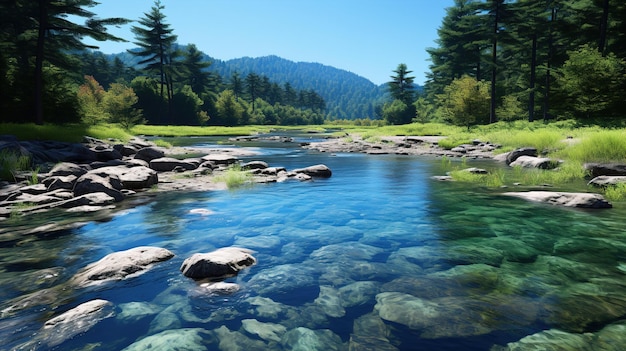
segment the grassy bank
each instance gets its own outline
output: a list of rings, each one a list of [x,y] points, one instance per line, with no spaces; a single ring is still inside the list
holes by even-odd
[[[250,135],[278,130],[303,130],[319,132],[337,129],[336,136],[344,136],[348,133],[347,141],[356,135],[366,140],[375,142],[386,136],[423,135],[446,136],[438,145],[450,149],[461,144],[470,143],[475,139],[502,145],[498,152],[505,152],[521,147],[535,147],[542,156],[563,160],[561,166],[556,170],[543,170],[513,169],[509,171],[495,171],[486,175],[476,175],[463,172],[456,166],[450,168],[451,173],[456,180],[483,184],[495,187],[515,183],[521,183],[527,185],[540,185],[544,184],[565,185],[576,182],[580,183],[585,176],[583,164],[589,162],[607,162],[626,163],[626,129],[612,126],[585,126],[570,120],[547,123],[519,121],[511,122],[500,122],[483,126],[477,126],[469,131],[465,128],[437,123],[418,123],[396,126],[361,126],[339,125],[278,127],[274,126],[207,127],[175,126],[156,126],[138,125],[127,131],[115,125],[62,125],[0,124],[1,133],[15,135],[21,140],[55,140],[71,142],[80,142],[85,135],[100,139],[111,139],[127,141],[134,135],[173,137],[198,136],[231,136]],[[621,201],[626,200],[626,186],[609,187],[605,193],[610,198]]]

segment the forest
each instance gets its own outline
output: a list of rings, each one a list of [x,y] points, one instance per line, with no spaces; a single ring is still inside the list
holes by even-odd
[[[122,18],[99,19],[93,9],[98,3],[92,0],[48,1],[11,0],[0,4],[0,122],[71,123],[117,123],[127,128],[136,124],[173,125],[289,125],[320,124],[326,121],[341,119],[393,124],[417,122],[441,122],[470,127],[500,121],[570,119],[607,122],[620,121],[624,116],[622,105],[626,82],[626,3],[611,0],[455,0],[439,26],[436,47],[428,48],[431,63],[424,88],[415,85],[409,67],[401,63],[392,72],[389,83],[381,88],[356,75],[317,64],[296,64],[276,57],[246,58],[224,62],[212,59],[192,44],[179,45],[175,31],[167,22],[166,10],[159,0],[132,26],[133,38],[118,38],[106,32],[109,26],[128,24],[130,20]],[[137,48],[118,55],[105,55],[82,41],[86,36],[98,40],[131,41]],[[305,67],[303,74],[293,75],[297,68]]]
[[[520,119],[533,120],[572,119],[609,123],[625,116],[623,105],[626,86],[626,2],[611,0],[518,0],[514,1],[496,0],[455,0],[455,5],[449,8],[438,31],[437,47],[427,49],[431,59],[424,95],[401,98],[408,115],[418,121],[437,120],[467,126]],[[390,104],[385,109],[393,111]]]
[[[193,44],[182,46],[177,44],[173,28],[168,25],[163,5],[157,0],[152,7],[132,28],[136,48],[127,52],[135,58],[135,65],[128,66],[117,56],[112,59],[83,43],[82,38],[89,37],[99,40],[126,41],[107,33],[107,26],[130,23],[128,19],[119,18],[97,19],[96,14],[87,10],[97,5],[95,1],[88,0],[70,1],[17,1],[0,3],[0,90],[1,122],[69,123],[80,122],[89,124],[106,123],[117,123],[127,128],[137,124],[178,125],[225,125],[267,124],[288,125],[321,124],[326,116],[326,101],[313,89],[296,89],[288,82],[281,84],[272,81],[265,75],[249,72],[244,76],[235,71],[226,80],[209,69],[212,63]],[[68,20],[69,16],[85,18],[85,24],[78,24]]]

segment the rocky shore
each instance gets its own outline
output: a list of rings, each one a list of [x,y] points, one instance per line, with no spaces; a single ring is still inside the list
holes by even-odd
[[[252,152],[242,149],[213,149],[208,155],[206,149],[181,148],[165,148],[140,138],[134,138],[127,143],[120,143],[85,137],[82,143],[69,143],[50,141],[20,141],[12,136],[0,136],[0,151],[27,157],[38,172],[24,172],[14,173],[15,182],[0,181],[0,221],[9,220],[32,214],[55,210],[87,217],[105,216],[110,212],[141,202],[160,192],[171,191],[205,191],[226,189],[226,184],[218,177],[232,165],[238,164],[242,170],[251,173],[250,181],[258,183],[279,182],[290,180],[305,181],[317,177],[330,177],[333,173],[324,165],[315,165],[302,169],[288,170],[283,167],[273,167],[262,161],[242,162],[239,158],[245,156],[254,156]],[[0,229],[0,234],[11,233],[10,237],[65,229],[81,225],[75,222],[52,221],[39,227],[13,228]]]

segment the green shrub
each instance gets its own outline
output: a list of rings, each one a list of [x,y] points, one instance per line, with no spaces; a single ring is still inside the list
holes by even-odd
[[[15,176],[16,172],[25,171],[29,169],[31,165],[31,159],[27,156],[23,156],[14,151],[8,150],[0,150],[0,180],[12,181],[16,181]]]
[[[238,188],[250,183],[251,179],[251,175],[249,172],[243,171],[239,165],[233,165],[220,175],[215,177],[215,181],[226,183],[227,187],[230,189]]]
[[[626,183],[621,183],[611,186],[609,186],[604,190],[604,194],[606,198],[610,201],[626,201]]]

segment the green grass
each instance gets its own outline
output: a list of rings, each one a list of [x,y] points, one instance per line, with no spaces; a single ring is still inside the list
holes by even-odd
[[[6,149],[4,150],[0,150],[0,180],[15,181],[15,176],[16,172],[25,171],[29,170],[31,166],[31,161],[29,157],[20,155],[15,152]]]
[[[81,142],[84,136],[88,136],[100,139],[114,139],[122,141],[128,141],[133,136],[122,128],[114,124],[100,124],[96,125],[74,124],[59,125],[51,124],[38,125],[33,123],[22,124],[10,123],[2,123],[0,127],[4,134],[8,134],[16,136],[19,140],[51,140],[67,142]]]
[[[610,201],[618,202],[625,201],[626,201],[626,183],[619,183],[619,184],[612,186],[608,186],[604,191],[604,196]]]
[[[626,162],[626,130],[607,130],[598,132],[589,132],[581,137],[581,141],[562,151],[559,155],[565,158],[577,161],[581,163],[590,162]]]
[[[138,125],[131,128],[131,132],[136,135],[162,136],[167,137],[196,136],[231,136],[252,135],[258,133],[266,133],[276,129],[270,126],[242,126],[232,127],[210,126],[205,127],[193,126],[164,126],[142,125]]]
[[[249,172],[243,171],[239,165],[233,165],[221,174],[215,177],[214,180],[218,182],[223,182],[227,185],[228,189],[235,189],[251,183],[252,176]]]

